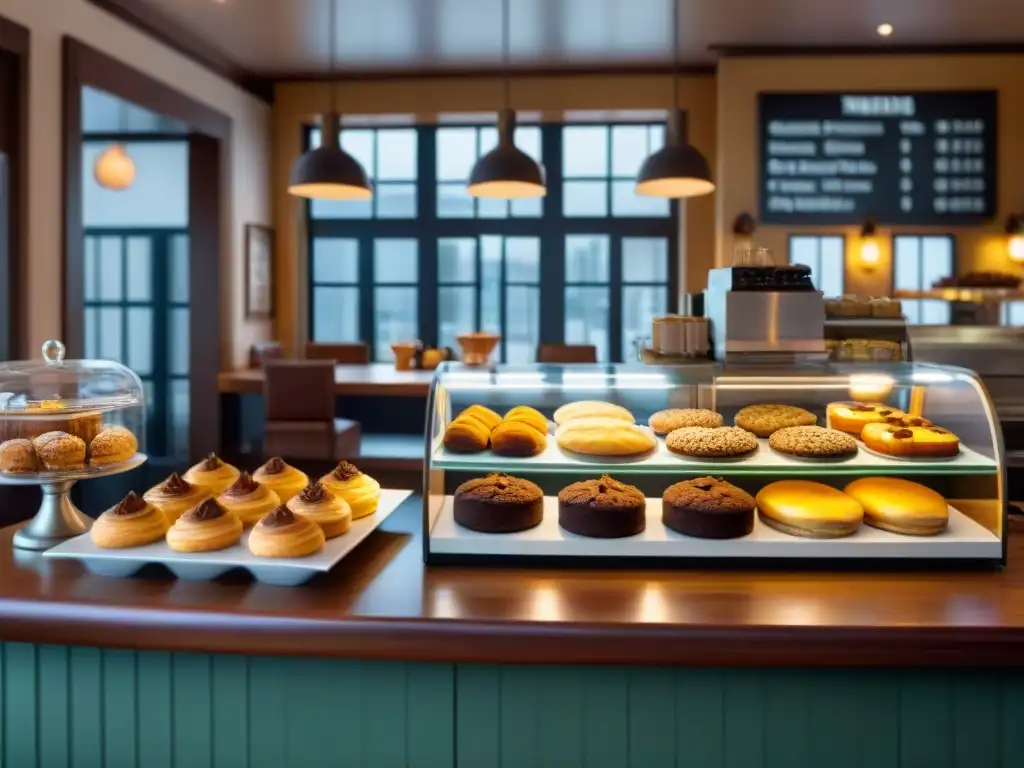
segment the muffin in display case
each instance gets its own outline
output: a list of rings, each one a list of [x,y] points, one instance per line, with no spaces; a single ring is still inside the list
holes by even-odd
[[[42,360],[0,363],[0,484],[40,485],[44,497],[36,517],[15,536],[15,546],[30,549],[45,549],[66,538],[85,532],[92,522],[73,506],[68,494],[75,481],[120,473],[137,467],[145,461],[144,446],[146,407],[142,383],[136,374],[118,362],[103,360],[66,360],[64,344],[51,340],[42,345]]]

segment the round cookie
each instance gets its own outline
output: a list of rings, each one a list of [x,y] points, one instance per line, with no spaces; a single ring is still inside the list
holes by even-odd
[[[855,439],[846,433],[831,429],[815,426],[801,426],[797,427],[788,427],[775,431],[769,439],[769,447],[779,452],[804,458],[827,459],[837,459],[848,458],[856,455],[858,448]]]
[[[531,481],[496,472],[481,478],[474,478],[460,485],[454,492],[453,513],[456,524],[471,530],[488,533],[506,533],[523,531],[534,527],[541,522],[543,515],[543,491]]]
[[[665,490],[662,499],[662,521],[665,526],[679,533],[692,537],[710,539],[728,539],[746,536],[752,532],[754,523],[755,499],[745,491],[723,480],[710,477],[702,477],[676,483]]]
[[[595,538],[621,538],[635,535],[644,530],[646,521],[646,500],[642,492],[636,488],[604,475],[600,479],[577,482],[562,489],[558,494],[560,527],[574,534]]]
[[[749,455],[758,449],[757,439],[750,432],[737,427],[685,427],[672,431],[666,438],[666,446],[671,452],[687,456],[703,458],[736,458]]]
[[[789,405],[771,404],[750,405],[737,412],[734,421],[735,425],[755,434],[759,437],[766,438],[776,431],[786,427],[815,425],[817,417],[812,413],[804,409]]]
[[[721,414],[705,409],[684,408],[686,409],[667,409],[656,412],[650,418],[648,423],[657,435],[666,435],[674,430],[686,427],[699,427],[714,428],[723,426],[723,418]]]

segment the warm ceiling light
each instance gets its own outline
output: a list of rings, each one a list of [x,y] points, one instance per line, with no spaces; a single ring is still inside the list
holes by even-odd
[[[894,28],[892,24],[888,23],[883,23],[878,25],[876,29],[878,35],[883,37],[887,37],[893,34]]]
[[[1024,216],[1012,215],[1007,218],[1005,226],[1005,230],[1008,236],[1008,255],[1011,260],[1019,263],[1024,262]]]
[[[638,175],[635,190],[637,195],[671,198],[688,198],[714,193],[715,187],[707,160],[701,152],[686,141],[686,118],[682,110],[674,109],[669,116],[665,145],[643,162]]]
[[[860,261],[865,270],[872,270],[877,266],[880,259],[880,251],[877,239],[877,232],[876,227],[873,221],[868,220],[863,223],[860,234],[861,241],[860,246]]]
[[[514,135],[516,124],[516,115],[513,109],[504,109],[499,113],[498,128],[498,146],[479,159],[472,169],[466,191],[474,197],[508,199],[543,197],[547,194],[543,170],[537,162],[515,146]]]
[[[94,176],[98,184],[108,189],[119,191],[129,188],[134,181],[136,170],[134,163],[122,144],[113,144],[99,155],[94,165]]]
[[[339,119],[335,113],[324,118],[322,122],[322,144],[298,158],[293,166],[288,190],[289,194],[305,198],[361,201],[371,199],[372,191],[364,169],[357,160],[340,148],[338,143]]]

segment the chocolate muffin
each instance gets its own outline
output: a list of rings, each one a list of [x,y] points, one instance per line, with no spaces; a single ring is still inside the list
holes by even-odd
[[[558,494],[559,510],[559,524],[563,529],[579,535],[596,538],[619,538],[631,536],[644,531],[646,519],[646,501],[643,493],[636,488],[625,484],[604,474],[601,478],[574,483],[566,487]]]
[[[752,532],[754,523],[755,499],[743,490],[723,480],[710,477],[701,477],[676,483],[665,490],[662,500],[663,504],[662,522],[667,527],[679,533],[693,537],[711,539],[726,539],[744,537]]]
[[[494,473],[481,478],[472,479],[460,485],[454,492],[454,519],[459,525],[472,530],[488,533],[507,533],[523,531],[537,526],[543,518],[543,492],[537,485],[527,480],[510,476],[503,473]]]

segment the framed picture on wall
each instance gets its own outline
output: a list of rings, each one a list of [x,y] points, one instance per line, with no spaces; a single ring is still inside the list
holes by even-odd
[[[256,224],[245,224],[245,283],[246,318],[261,317],[269,318],[273,316],[273,230],[269,227]]]

